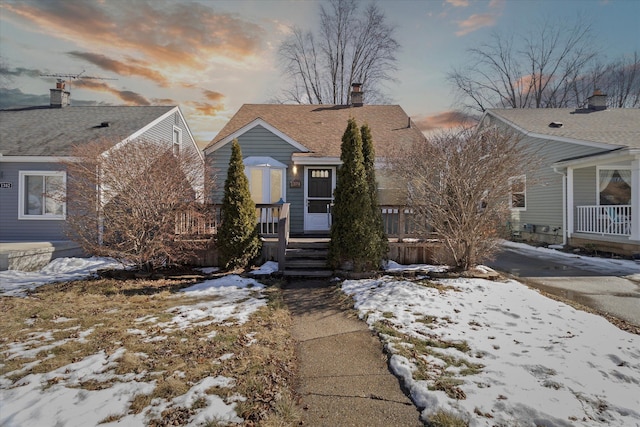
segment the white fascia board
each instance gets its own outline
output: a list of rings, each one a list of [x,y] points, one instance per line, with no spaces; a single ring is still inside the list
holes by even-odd
[[[303,156],[305,157],[292,156],[293,164],[298,165],[316,165],[320,166],[329,165],[341,165],[342,161],[337,157],[309,157]]]
[[[487,110],[485,113],[499,120],[513,128],[524,135],[534,138],[550,140],[575,144],[588,147],[604,149],[612,149],[625,147],[623,145],[615,144],[610,144],[598,142],[588,141],[571,138],[550,135],[531,132],[508,120],[498,115],[494,114],[491,110]],[[482,118],[480,122],[482,124]]]
[[[27,162],[32,163],[58,163],[62,161],[75,161],[74,157],[43,156],[6,156],[0,155],[0,162],[10,163],[11,162],[18,163],[23,163]]]
[[[618,161],[627,161],[640,159],[640,149],[622,149],[600,154],[598,154],[582,158],[556,162],[552,164],[552,167],[558,169],[570,167],[587,167],[600,165],[604,162],[609,162],[613,160]]]
[[[176,109],[179,116],[184,124],[191,142],[194,147],[198,153],[202,161],[204,162],[204,155],[203,150],[202,150],[198,147],[194,137],[186,120],[183,115],[178,105],[174,108]],[[175,110],[172,110],[168,113],[170,113]]]
[[[310,150],[290,137],[260,118],[256,118],[251,122],[237,130],[215,144],[205,149],[205,154],[209,154],[217,150],[257,126],[261,126],[302,152],[310,152]]]

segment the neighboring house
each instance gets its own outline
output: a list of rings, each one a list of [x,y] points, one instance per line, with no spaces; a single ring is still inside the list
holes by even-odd
[[[224,182],[231,152],[231,142],[236,138],[242,149],[245,171],[249,179],[251,194],[256,204],[290,203],[291,234],[328,233],[331,223],[330,213],[336,181],[336,169],[340,165],[341,139],[350,118],[355,118],[359,127],[366,123],[371,128],[377,159],[381,161],[393,146],[425,141],[422,132],[417,128],[399,105],[362,105],[363,93],[358,85],[354,85],[351,105],[294,105],[272,104],[244,104],[205,149],[206,165]],[[398,192],[391,188],[385,189],[385,178],[378,174],[379,193],[381,205],[395,202],[392,196]],[[223,191],[221,184],[211,190],[212,202],[221,203]]]
[[[164,142],[172,150],[196,150],[204,160],[178,106],[68,106],[69,93],[64,88],[64,83],[58,83],[58,87],[51,90],[51,106],[12,109],[0,111],[0,242],[34,242],[66,240],[65,230],[66,204],[59,197],[50,197],[49,188],[65,188],[66,172],[60,163],[61,158],[69,159],[74,146],[92,141],[107,140],[115,143],[142,139]],[[201,184],[199,191],[204,191]]]
[[[491,109],[484,114],[480,126],[497,126],[515,132],[522,140],[523,154],[542,161],[542,167],[531,176],[524,176],[514,171],[511,200],[513,230],[527,239],[550,243],[560,243],[629,255],[640,253],[640,109],[606,109],[606,96],[597,91],[589,100],[588,108],[581,109]]]

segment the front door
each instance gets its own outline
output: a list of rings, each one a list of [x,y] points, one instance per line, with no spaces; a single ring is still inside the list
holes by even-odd
[[[335,168],[329,167],[322,168],[312,167],[305,168],[306,173],[305,188],[305,209],[304,226],[305,232],[325,232],[330,230],[331,224],[331,206],[333,202],[333,191],[335,187]]]

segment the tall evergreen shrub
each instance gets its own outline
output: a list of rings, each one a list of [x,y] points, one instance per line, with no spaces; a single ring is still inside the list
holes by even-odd
[[[256,218],[256,207],[250,195],[249,183],[244,171],[244,167],[240,145],[235,139],[232,143],[232,151],[224,187],[224,195],[221,210],[221,224],[217,237],[218,256],[220,266],[228,270],[243,268],[258,255],[261,243],[259,239]]]
[[[370,213],[371,217],[373,237],[377,246],[377,250],[374,255],[380,260],[387,258],[389,248],[387,236],[384,231],[383,219],[379,204],[375,171],[375,151],[371,131],[368,125],[364,124],[361,128],[361,136],[363,148],[363,159],[371,205],[371,209]]]
[[[364,271],[377,268],[380,260],[378,256],[379,250],[379,241],[375,237],[375,233],[370,213],[371,200],[364,163],[361,134],[354,118],[348,120],[348,125],[342,137],[341,154],[342,164],[338,170],[336,188],[334,194],[333,223],[331,229],[331,240],[329,250],[329,260],[331,267],[340,268],[346,263],[351,263],[354,271]]]

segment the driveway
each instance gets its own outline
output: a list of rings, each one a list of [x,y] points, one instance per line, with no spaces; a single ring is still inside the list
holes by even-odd
[[[640,263],[631,261],[590,257],[565,253],[544,248],[538,248],[506,241],[503,249],[497,256],[495,261],[487,262],[487,265],[497,270],[516,276],[529,285],[547,292],[579,303],[603,313],[625,321],[640,327]]]

